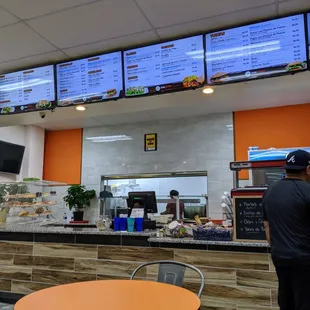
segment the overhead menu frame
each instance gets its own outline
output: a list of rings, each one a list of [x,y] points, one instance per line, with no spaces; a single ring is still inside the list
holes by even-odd
[[[306,19],[304,14],[297,14],[238,27],[230,28],[206,34],[205,38],[206,48],[207,84],[214,85],[231,83],[295,73],[303,71],[308,68],[308,51],[306,33]]]
[[[153,95],[179,91],[189,89],[194,89],[203,86],[205,82],[204,46],[203,39],[203,35],[199,35],[176,40],[140,47],[124,51],[124,76],[125,96],[129,97]]]
[[[57,64],[56,68],[57,76],[57,102],[58,106],[66,106],[99,102],[110,100],[115,100],[123,96],[123,79],[122,56],[121,50],[116,52],[110,53],[75,60]]]
[[[53,65],[49,65],[41,67],[31,68],[15,72],[0,74],[0,112],[2,115],[7,114],[12,114],[44,110],[53,109],[55,106],[56,93],[55,82],[55,74]]]

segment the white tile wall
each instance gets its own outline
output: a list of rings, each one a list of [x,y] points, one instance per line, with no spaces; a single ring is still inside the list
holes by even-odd
[[[221,217],[221,196],[224,191],[230,191],[232,187],[232,174],[229,168],[229,162],[234,160],[233,139],[233,131],[227,129],[226,125],[233,125],[232,113],[224,113],[199,117],[175,120],[117,126],[85,128],[83,134],[82,182],[88,187],[99,191],[100,185],[100,179],[102,175],[125,175],[143,173],[184,171],[208,171],[208,190],[210,215],[215,218]],[[144,137],[145,133],[158,133],[158,152],[144,153]],[[124,135],[131,136],[134,140],[105,143],[95,143],[86,139],[90,137]],[[92,210],[87,210],[87,217],[97,216],[97,206]]]

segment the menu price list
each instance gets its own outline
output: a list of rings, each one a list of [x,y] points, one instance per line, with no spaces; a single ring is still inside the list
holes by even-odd
[[[196,36],[188,38],[149,46],[136,49],[130,50],[124,52],[125,81],[126,96],[135,96],[162,93],[190,88],[196,88],[202,86],[205,80],[204,67],[204,59],[203,36]]]
[[[310,60],[310,13],[308,13],[307,16],[307,21],[308,29],[307,27],[308,31],[308,55]]]
[[[302,14],[269,21],[226,30],[206,35],[206,53],[208,84],[218,84],[251,79],[286,73],[290,73],[307,69],[306,40],[304,22],[304,15]]]
[[[55,100],[54,67],[51,65],[17,72],[0,75],[0,104],[1,114],[7,114],[33,111],[52,108]]]
[[[122,60],[121,52],[112,53],[78,60],[57,65],[58,106],[65,106],[83,103],[92,103],[115,98],[119,98],[123,89]]]
[[[266,240],[263,216],[263,209],[262,198],[244,197],[235,198],[235,219],[234,223],[236,231],[236,238],[240,240]]]

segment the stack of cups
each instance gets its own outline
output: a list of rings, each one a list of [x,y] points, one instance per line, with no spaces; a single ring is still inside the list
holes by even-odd
[[[135,218],[127,218],[127,228],[128,232],[134,232],[135,220]]]
[[[120,231],[126,231],[127,225],[127,218],[120,218]]]
[[[122,219],[118,218],[114,218],[114,231],[120,231],[120,220]]]
[[[143,227],[144,219],[142,218],[136,218],[136,230],[137,232],[141,232],[143,231]]]

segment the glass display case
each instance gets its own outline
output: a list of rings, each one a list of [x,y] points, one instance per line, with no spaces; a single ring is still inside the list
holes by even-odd
[[[64,205],[62,198],[65,193],[67,184],[45,181],[24,181],[18,182],[0,183],[0,223],[18,223],[39,222],[55,218],[52,214],[57,213],[57,207]]]

